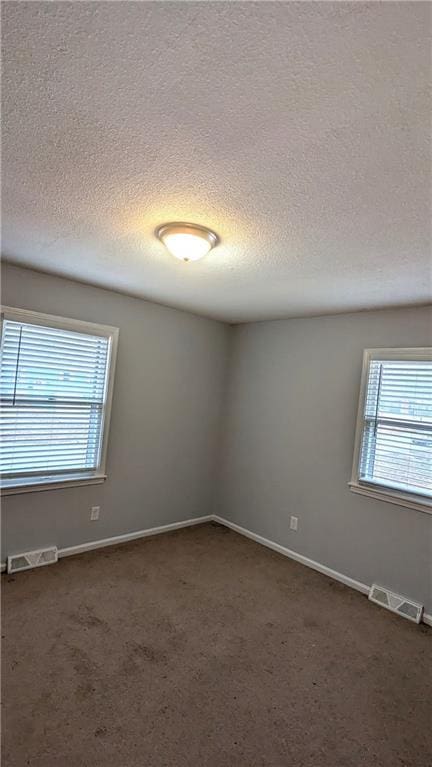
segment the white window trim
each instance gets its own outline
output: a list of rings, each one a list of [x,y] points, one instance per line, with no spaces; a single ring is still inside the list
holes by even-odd
[[[413,493],[406,493],[390,487],[359,481],[359,463],[364,421],[364,408],[368,382],[369,364],[373,359],[418,360],[431,360],[432,349],[428,347],[410,348],[388,348],[368,349],[364,350],[355,437],[352,475],[349,484],[350,490],[355,493],[427,513],[432,514],[432,499]]]
[[[110,339],[108,365],[108,378],[106,384],[106,399],[102,427],[102,440],[100,465],[95,472],[78,472],[67,476],[62,474],[33,477],[22,477],[3,479],[1,485],[1,495],[8,495],[39,491],[51,490],[84,485],[97,484],[104,482],[107,477],[106,472],[106,462],[116,363],[119,329],[112,326],[97,324],[74,319],[55,316],[18,308],[3,306],[1,318],[1,339],[3,319],[14,321],[68,330],[86,334],[104,336]]]

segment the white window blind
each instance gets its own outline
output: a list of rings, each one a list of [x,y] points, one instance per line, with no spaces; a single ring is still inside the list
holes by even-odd
[[[393,352],[390,359],[378,357],[369,361],[364,402],[362,430],[359,454],[358,473],[359,482],[390,488],[403,493],[432,498],[432,359],[412,359],[416,350],[411,350],[406,356],[401,353],[402,359],[393,358],[397,352]]]
[[[111,339],[109,335],[93,335],[64,328],[11,320],[6,318],[3,322],[0,377],[1,412],[0,419],[0,466],[3,479],[23,477],[34,478],[49,475],[61,475],[96,472],[100,466],[107,394]]]

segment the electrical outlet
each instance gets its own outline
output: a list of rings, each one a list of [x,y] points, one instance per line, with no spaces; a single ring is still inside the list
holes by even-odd
[[[99,519],[100,511],[100,506],[93,506],[95,507],[91,507],[91,511],[90,516],[91,521],[96,521]]]
[[[291,516],[290,519],[290,529],[294,531],[297,531],[298,529],[298,517],[294,516]]]

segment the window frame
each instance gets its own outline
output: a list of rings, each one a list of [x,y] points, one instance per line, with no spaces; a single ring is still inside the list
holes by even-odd
[[[359,400],[356,424],[353,461],[351,479],[349,483],[350,490],[355,493],[427,513],[432,515],[432,500],[418,493],[411,493],[398,490],[390,486],[369,483],[359,478],[360,453],[364,428],[364,410],[369,378],[369,368],[370,362],[377,359],[405,361],[414,360],[432,360],[432,347],[414,347],[394,348],[384,348],[364,349],[363,358]]]
[[[0,331],[0,358],[3,339],[3,321],[7,320],[66,330],[89,335],[107,337],[109,341],[109,346],[107,366],[108,373],[105,384],[106,388],[106,395],[102,418],[102,435],[99,466],[93,471],[79,471],[72,473],[47,473],[47,475],[11,477],[1,480],[1,496],[30,492],[51,490],[64,488],[103,483],[107,478],[106,469],[107,454],[117,352],[119,329],[112,326],[98,324],[85,321],[37,312],[30,310],[6,306],[2,306],[1,310]]]

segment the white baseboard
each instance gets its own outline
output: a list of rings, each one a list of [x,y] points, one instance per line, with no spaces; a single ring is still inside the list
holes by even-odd
[[[230,521],[214,515],[213,520],[251,539],[281,554],[297,561],[350,587],[359,591],[364,594],[368,594],[370,587],[343,574],[285,547],[248,530]]]
[[[212,515],[200,517],[142,530],[124,534],[96,541],[89,542],[75,546],[59,549],[58,554],[59,558],[69,556],[104,547],[123,543],[142,538],[156,535],[207,522],[212,521]]]
[[[213,520],[213,515],[209,515],[151,528],[146,529],[98,540],[87,542],[58,550],[58,558],[65,557],[105,547],[123,543],[134,540],[164,533],[187,527],[209,522]],[[6,568],[6,563],[1,563],[0,568],[3,572]]]
[[[180,529],[213,521],[227,527],[244,536],[300,563],[348,586],[364,594],[369,594],[370,586],[354,579],[268,539],[217,515],[207,515],[200,517],[137,531],[64,548],[58,550],[58,558],[74,555],[101,548]],[[422,621],[432,627],[432,614],[423,614]],[[6,568],[6,563],[1,563],[0,569],[2,573]]]
[[[248,530],[224,518],[213,514],[213,520],[218,523],[227,527],[277,552],[294,560],[350,587],[364,594],[369,594],[370,586],[354,579],[317,562],[285,547]],[[432,615],[424,613],[421,620],[426,624],[432,627]]]

